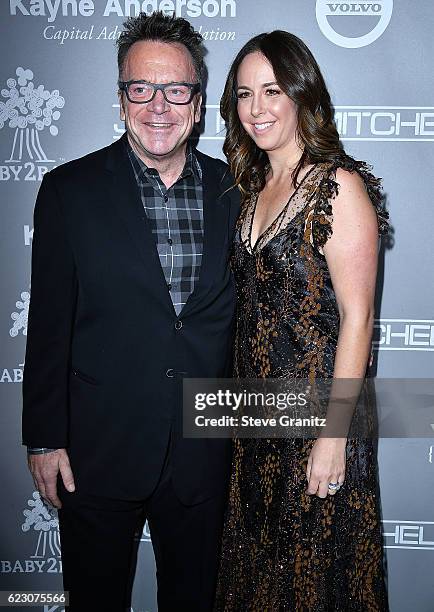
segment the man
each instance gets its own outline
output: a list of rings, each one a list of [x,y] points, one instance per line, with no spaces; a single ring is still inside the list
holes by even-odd
[[[227,258],[239,205],[225,164],[193,150],[187,141],[200,117],[203,52],[200,35],[184,19],[155,14],[128,19],[118,43],[119,99],[127,133],[115,144],[53,170],[44,177],[35,208],[31,297],[24,383],[23,442],[28,446],[29,466],[41,495],[58,509],[65,589],[70,592],[71,611],[122,611],[129,605],[128,588],[137,522],[147,517],[156,559],[159,609],[165,611],[204,611],[212,608],[231,448],[226,441],[182,438],[182,377],[216,377],[228,375],[234,307],[234,293]]]

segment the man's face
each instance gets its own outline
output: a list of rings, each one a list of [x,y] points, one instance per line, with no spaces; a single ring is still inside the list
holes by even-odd
[[[153,100],[143,104],[131,103],[124,92],[119,93],[121,120],[125,121],[130,143],[135,151],[144,161],[153,160],[162,161],[176,156],[185,150],[186,142],[192,131],[195,123],[200,121],[201,94],[196,95],[188,105],[176,105],[168,103],[164,98],[162,91],[157,91]],[[197,79],[190,54],[183,45],[162,43],[157,41],[141,41],[134,44],[129,50],[125,59],[122,78],[123,81],[138,80],[162,84],[174,82],[196,83]]]

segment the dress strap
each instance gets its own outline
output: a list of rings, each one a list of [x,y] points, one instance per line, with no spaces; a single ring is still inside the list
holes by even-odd
[[[381,179],[374,176],[371,172],[372,168],[364,162],[356,160],[347,155],[343,155],[335,161],[322,164],[322,177],[318,176],[318,180],[312,196],[310,209],[307,221],[311,227],[306,229],[306,236],[322,255],[322,248],[333,233],[333,201],[339,193],[339,185],[336,179],[336,172],[339,167],[351,172],[356,172],[362,179],[377,216],[378,228],[379,235],[387,234],[389,229],[388,214],[384,207],[384,197],[381,186]]]

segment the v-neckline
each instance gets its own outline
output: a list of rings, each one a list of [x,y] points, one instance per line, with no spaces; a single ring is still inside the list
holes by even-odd
[[[256,196],[253,210],[251,215],[250,224],[248,235],[248,245],[251,253],[254,253],[258,244],[263,237],[273,226],[285,211],[300,188],[316,166],[314,163],[312,167],[307,171],[297,186],[291,194],[288,200],[280,212],[276,216],[272,221],[258,236],[256,240],[254,245],[252,245],[252,232],[254,220],[256,213],[257,205],[259,198],[259,192]]]

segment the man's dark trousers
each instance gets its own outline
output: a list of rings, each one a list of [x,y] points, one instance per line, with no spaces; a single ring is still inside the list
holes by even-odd
[[[59,487],[63,507],[59,512],[60,531],[62,551],[64,589],[70,593],[70,612],[122,612],[130,610],[131,586],[134,575],[137,540],[140,536],[144,520],[148,520],[157,568],[158,612],[208,612],[212,610],[218,569],[222,522],[226,500],[223,494],[189,507],[181,503],[174,492],[171,477],[171,460],[169,448],[160,480],[151,496],[145,500],[116,500],[67,492],[63,486]],[[138,573],[136,580],[140,581],[142,577]]]

